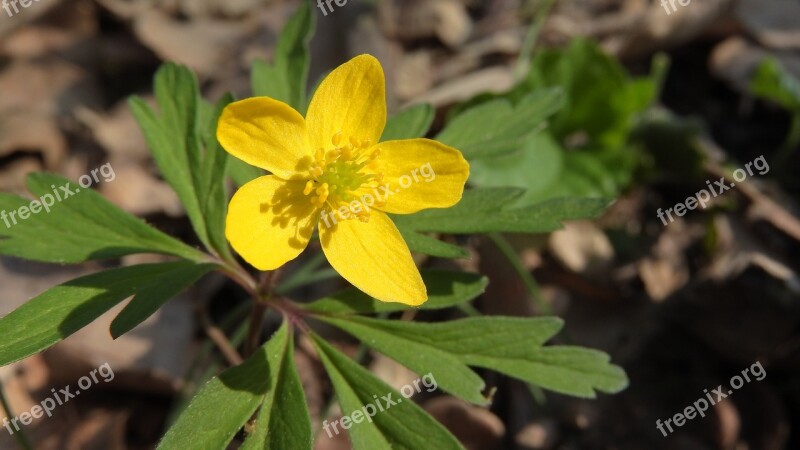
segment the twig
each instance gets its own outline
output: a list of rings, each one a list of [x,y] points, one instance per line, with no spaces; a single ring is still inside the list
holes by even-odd
[[[214,344],[218,347],[222,354],[230,365],[235,366],[241,364],[244,360],[242,357],[228,339],[224,332],[218,327],[212,323],[205,308],[201,306],[199,313],[201,324],[205,333]]]

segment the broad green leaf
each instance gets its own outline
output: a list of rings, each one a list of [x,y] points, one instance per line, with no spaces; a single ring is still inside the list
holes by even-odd
[[[509,192],[517,193],[511,199],[516,198],[522,191],[497,188],[467,190],[462,201],[453,207],[446,209],[426,210],[412,215],[392,216],[398,228],[406,232],[410,231],[461,234],[496,232],[542,233],[553,231],[561,228],[564,221],[596,217],[608,206],[609,201],[604,199],[572,198],[555,199],[529,206],[518,208],[504,208]],[[492,202],[492,197],[497,197],[496,201]]]
[[[788,72],[773,58],[768,58],[760,64],[750,84],[750,88],[753,93],[758,96],[772,101],[780,105],[784,108],[790,111],[796,112],[800,111],[800,80],[794,77]]]
[[[388,119],[381,141],[400,140],[424,137],[430,128],[434,118],[434,110],[430,104],[420,104],[407,109]]]
[[[565,197],[595,197],[614,198],[632,181],[633,175],[641,160],[639,147],[631,144],[631,134],[645,112],[652,104],[658,93],[665,65],[663,59],[656,58],[650,76],[641,78],[630,78],[618,62],[606,54],[594,43],[578,39],[565,49],[538,52],[527,79],[510,92],[498,97],[516,103],[535,92],[556,87],[564,87],[564,107],[554,114],[546,131],[529,136],[525,139],[520,151],[494,158],[471,160],[470,184],[481,187],[513,186],[526,189],[527,193],[515,202],[519,206],[530,206],[542,201]],[[484,95],[460,107],[463,116],[480,107],[487,101]]]
[[[562,107],[564,99],[560,89],[554,89],[535,91],[521,99],[515,107],[507,99],[496,99],[474,107],[457,116],[449,122],[443,131],[435,139],[460,150],[468,160],[492,157],[518,151],[522,142],[528,137],[541,130],[546,119]]]
[[[186,449],[211,450],[225,449],[244,424],[251,418],[270,391],[270,387],[280,384],[280,374],[283,361],[286,357],[291,337],[285,322],[272,339],[241,365],[226,370],[206,384],[192,400],[159,443],[158,450],[181,450]],[[296,393],[292,391],[291,396],[292,401]]]
[[[286,103],[301,113],[305,113],[307,102],[307,90],[310,56],[308,47],[315,28],[315,16],[312,12],[308,1],[303,1],[297,11],[287,23],[280,36],[276,47],[274,60],[272,64],[259,60],[255,61],[252,68],[252,89],[255,96],[267,96]]]
[[[526,189],[525,193],[516,200],[514,204],[520,207],[532,206],[546,200],[556,198],[612,198],[618,195],[620,187],[628,184],[637,162],[633,153],[604,150],[594,151],[579,150],[567,152],[546,132],[530,137],[522,147],[521,152],[500,156],[496,158],[471,161],[470,183],[479,187],[515,187]]]
[[[470,162],[470,184],[477,187],[518,187],[527,191],[516,200],[516,204],[532,204],[528,199],[535,198],[537,194],[560,180],[564,173],[564,163],[565,153],[548,133],[540,133],[527,138],[520,148],[520,151],[485,159],[477,159]]]
[[[48,213],[45,209],[15,224],[11,218],[0,226],[0,254],[40,261],[66,264],[83,262],[89,260],[109,259],[137,253],[156,253],[172,255],[200,262],[208,258],[203,253],[153,228],[109,202],[94,190],[85,189],[57,175],[44,173],[34,173],[27,177],[28,188],[40,203],[50,204]],[[18,211],[23,207],[30,207],[32,201],[10,194],[0,193],[0,211]]]
[[[289,339],[281,356],[270,355],[270,365],[278,373],[274,373],[270,377],[270,385],[255,423],[255,431],[247,437],[241,450],[281,450],[286,449],[311,450],[313,446],[312,428],[302,384],[294,362],[293,340]]]
[[[215,267],[208,264],[199,265],[188,261],[141,265],[112,269],[73,280],[57,286],[30,300],[0,320],[0,334],[3,338],[0,344],[0,365],[5,365],[36,353],[47,348],[78,331],[127,298],[133,296],[144,304],[160,304],[176,296],[198,278]]]
[[[226,211],[223,184],[227,155],[216,142],[216,120],[223,107],[233,99],[227,95],[213,110],[200,99],[198,83],[194,75],[188,68],[174,64],[164,64],[155,75],[155,93],[160,112],[160,116],[148,106],[143,99],[136,97],[129,99],[132,112],[140,126],[162,174],[178,195],[198,237],[204,246],[227,258],[230,254],[223,236],[223,222]]]
[[[422,270],[422,276],[427,288],[429,299],[421,305],[419,309],[431,310],[448,308],[471,300],[483,293],[488,283],[486,278],[476,274],[438,270]],[[314,313],[341,315],[403,311],[410,308],[404,304],[380,302],[355,289],[347,289],[331,296],[326,297],[304,306],[307,311]]]
[[[442,258],[467,258],[470,254],[466,249],[443,242],[433,237],[410,230],[404,229],[399,229],[406,243],[412,251]]]
[[[347,317],[347,321],[374,329],[378,329],[404,343],[411,341],[427,347],[433,347],[457,358],[464,364],[491,369],[556,392],[593,399],[596,390],[615,394],[627,386],[627,379],[623,370],[617,366],[610,364],[608,355],[594,350],[578,347],[542,345],[562,328],[563,322],[557,318],[477,317],[438,323],[423,323],[379,320],[362,317]],[[367,340],[362,330],[350,325],[345,330],[352,333],[355,329],[362,333],[361,339],[371,347],[377,337],[372,333]],[[338,326],[342,320],[326,319]],[[438,379],[438,374],[431,365],[431,370]],[[379,341],[378,345],[390,345]],[[397,360],[404,364],[408,360]],[[408,366],[415,370],[426,370]]]
[[[349,416],[355,412],[361,411],[359,423],[354,420],[347,431],[354,450],[394,449],[403,450],[434,449],[440,450],[455,449],[463,450],[462,446],[446,429],[411,400],[406,399],[381,380],[315,335],[313,340],[325,368],[330,377],[344,415]],[[336,422],[339,432],[344,431],[341,422]],[[364,414],[370,412],[369,404],[376,411],[374,415]],[[375,402],[381,402],[380,406],[383,411],[379,410]],[[324,432],[320,439],[328,438]],[[334,431],[327,431],[332,437]]]
[[[386,321],[364,321],[358,320],[358,316],[351,316],[341,319],[331,317],[319,316],[319,319],[342,329],[352,335],[365,344],[402,364],[415,372],[423,374],[429,372],[434,374],[439,387],[449,393],[477,405],[485,405],[490,402],[481,394],[486,385],[481,378],[455,356],[429,343],[422,343],[392,333],[390,328],[383,328],[381,323]]]

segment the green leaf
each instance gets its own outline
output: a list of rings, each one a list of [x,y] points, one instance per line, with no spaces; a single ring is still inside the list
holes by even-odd
[[[620,367],[609,363],[610,357],[602,352],[581,347],[563,346],[553,346],[533,349],[523,357],[508,356],[499,352],[488,352],[484,354],[464,356],[463,361],[467,364],[487,368],[537,385],[555,392],[585,398],[596,398],[596,391],[612,394],[620,392],[628,386],[628,380],[624,370]]]
[[[388,119],[381,141],[385,141],[409,139],[423,137],[429,130],[434,119],[434,110],[430,104],[420,104],[407,109]]]
[[[438,270],[422,270],[422,276],[427,288],[429,299],[421,305],[419,309],[428,310],[445,309],[471,300],[483,293],[488,283],[486,278],[476,274]],[[369,313],[394,312],[408,310],[408,306],[398,303],[388,303],[375,300],[362,292],[355,289],[348,289],[304,306],[306,310],[313,313],[341,315]]]
[[[178,195],[198,237],[206,247],[227,258],[230,254],[223,236],[224,228],[222,221],[226,213],[225,193],[222,185],[224,177],[227,155],[216,142],[216,122],[224,106],[233,99],[227,95],[213,110],[200,99],[198,84],[194,75],[188,68],[174,64],[164,64],[155,75],[155,94],[161,115],[157,115],[141,98],[133,97],[129,100],[132,112],[140,126],[162,174]]]
[[[161,304],[177,295],[201,276],[216,267],[208,264],[199,265],[188,261],[167,263],[139,265],[114,269],[75,279],[55,287],[29,301],[0,320],[0,334],[3,338],[0,348],[0,365],[5,365],[31,355],[45,349],[76,332],[133,294],[141,304]]]
[[[466,249],[443,242],[435,238],[413,231],[405,229],[399,229],[406,243],[412,251],[442,258],[467,258],[470,254]]]
[[[210,110],[210,114],[206,121],[201,122],[202,126],[201,131],[206,132],[202,135],[203,147],[207,150],[200,164],[200,176],[196,177],[197,189],[200,203],[205,219],[211,248],[215,249],[226,259],[233,259],[225,235],[225,224],[227,212],[227,195],[225,187],[225,179],[228,161],[232,160],[218,142],[216,136],[217,123],[224,108],[234,100],[232,94],[227,94]],[[211,108],[206,102],[200,102],[203,108]]]
[[[479,187],[515,187],[526,189],[526,193],[519,197],[514,204],[518,206],[531,206],[548,199],[573,197],[612,198],[618,195],[620,188],[630,182],[630,177],[637,162],[632,152],[622,152],[603,150],[595,151],[579,150],[567,152],[546,132],[529,137],[523,145],[521,152],[504,155],[495,158],[475,160],[470,163],[470,183]]]
[[[768,58],[759,65],[751,82],[750,88],[753,94],[759,97],[773,101],[789,111],[796,112],[800,111],[800,80],[794,77],[780,65],[778,61],[773,58]]]
[[[293,401],[297,399],[296,386],[292,386],[282,379],[284,360],[288,359],[291,338],[288,326],[285,322],[272,339],[241,365],[227,369],[207,383],[193,399],[164,436],[158,446],[159,450],[205,449],[210,450],[225,449],[244,424],[249,420],[268,395],[275,396],[275,387],[281,385],[290,387],[286,400]],[[301,421],[295,431],[301,431],[303,422],[309,420],[296,415],[298,405],[292,405],[288,414]]]
[[[313,334],[313,340],[324,366],[330,377],[343,412],[347,417],[361,409],[361,420],[357,423],[353,421],[348,431],[354,450],[393,449],[403,450],[432,449],[442,450],[451,449],[463,449],[460,443],[446,429],[412,401],[404,398],[381,380],[318,337]],[[367,405],[372,405],[377,412],[367,420],[362,416],[370,410]],[[383,411],[377,410],[375,403],[380,400]],[[337,423],[338,430],[342,429],[341,423]],[[388,400],[397,403],[392,405]]]
[[[308,75],[310,62],[309,43],[314,31],[316,20],[308,1],[304,1],[286,25],[280,36],[276,47],[274,60],[272,65],[260,60],[255,61],[252,68],[252,78],[251,82],[254,95],[259,96],[267,96],[286,103],[290,105],[302,114],[306,112]]]
[[[614,394],[627,387],[627,379],[624,372],[620,367],[610,364],[608,355],[598,351],[579,347],[542,345],[562,328],[563,322],[557,318],[478,317],[439,323],[422,323],[378,320],[362,317],[347,317],[347,327],[343,326],[342,321],[332,318],[322,318],[354,334],[367,344],[393,357],[389,351],[399,354],[397,349],[393,348],[389,336],[396,338],[395,346],[404,345],[414,349],[408,342],[415,342],[424,347],[432,347],[457,358],[464,364],[491,369],[559,393],[594,399],[595,390]],[[404,359],[397,360],[416,371],[427,371],[422,365],[422,354],[416,357],[403,354]],[[376,333],[363,332],[366,328],[383,331],[386,342],[380,341]],[[439,381],[439,375],[433,363],[426,362]]]
[[[576,39],[564,50],[545,50],[537,54],[528,78],[518,89],[521,93],[560,86],[564,88],[565,100],[564,108],[552,117],[550,131],[563,145],[572,136],[579,134],[585,137],[584,148],[622,148],[635,123],[635,117],[650,105],[658,90],[656,76],[630,80],[622,66],[613,58],[605,54],[597,44],[585,39]]]
[[[153,228],[109,202],[94,190],[82,188],[57,175],[42,173],[33,173],[27,177],[28,188],[40,203],[51,203],[50,212],[43,210],[16,224],[9,218],[9,227],[4,228],[0,224],[0,254],[40,261],[66,264],[83,262],[89,260],[109,259],[137,253],[156,253],[172,255],[196,261],[208,259],[205,254]],[[29,200],[10,194],[0,193],[0,211],[12,212],[31,205]]]
[[[565,49],[543,51],[538,53],[526,80],[499,98],[519,102],[536,91],[563,86],[564,106],[552,116],[549,127],[545,132],[528,136],[521,145],[521,151],[494,158],[472,159],[471,164],[470,184],[481,187],[513,186],[526,189],[527,193],[516,201],[517,206],[529,206],[545,200],[563,197],[616,197],[633,179],[634,173],[641,161],[640,148],[631,144],[631,134],[658,94],[666,64],[662,58],[656,58],[649,76],[641,78],[630,78],[620,64],[590,41],[578,39]],[[460,108],[466,114],[486,101],[485,95]]]
[[[217,266],[210,264],[199,265],[195,264],[179,270],[172,270],[169,279],[162,280],[163,284],[177,290],[174,295],[138,295],[130,301],[111,323],[110,329],[112,337],[116,339],[132,330],[156,312],[168,301],[184,289],[192,285],[204,275],[212,270]]]
[[[388,321],[370,320],[362,320],[357,316],[349,316],[343,320],[331,317],[319,316],[319,319],[344,330],[368,346],[386,355],[414,371],[422,374],[430,372],[434,374],[439,387],[449,393],[477,405],[485,405],[490,402],[481,394],[486,385],[481,378],[455,356],[438,348],[435,344],[417,342],[392,333],[390,324],[387,328],[383,327],[384,323],[392,323]]]
[[[544,121],[563,106],[564,98],[560,89],[554,88],[533,92],[522,98],[515,107],[507,99],[496,99],[474,107],[457,116],[449,122],[443,131],[436,137],[438,141],[459,149],[467,159],[487,158],[518,151],[523,140],[541,130]]]
[[[313,446],[312,428],[302,384],[294,362],[293,340],[289,339],[280,361],[277,356],[270,359],[270,367],[276,367],[279,372],[270,376],[270,385],[255,424],[255,431],[248,436],[241,450],[281,450],[286,449],[311,450]]]
[[[546,133],[540,133],[527,138],[521,146],[520,151],[486,159],[477,159],[470,162],[470,184],[479,187],[518,187],[527,191],[516,200],[517,204],[532,204],[538,193],[557,182],[564,176],[564,150]]]
[[[609,203],[606,199],[567,198],[551,200],[522,208],[508,208],[504,206],[524,192],[516,189],[489,188],[469,190],[465,192],[461,202],[451,208],[426,210],[412,215],[392,216],[398,228],[406,232],[410,231],[461,234],[497,232],[543,233],[560,229],[563,221],[595,217],[602,213]]]

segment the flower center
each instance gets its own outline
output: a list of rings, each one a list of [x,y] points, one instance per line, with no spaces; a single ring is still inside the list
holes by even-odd
[[[377,172],[375,162],[380,154],[380,149],[370,150],[372,144],[369,139],[362,140],[352,136],[345,142],[342,132],[338,132],[331,139],[332,148],[328,150],[321,148],[317,150],[309,169],[311,176],[304,189],[304,194],[311,197],[311,202],[318,207],[323,207],[333,213],[342,206],[347,206],[350,211],[349,218],[356,217],[363,222],[369,222],[369,211],[363,204],[358,207],[349,207],[354,201],[363,203],[359,196],[359,190],[367,188],[377,189],[383,179],[383,174]],[[381,206],[380,202],[375,202],[376,206]]]

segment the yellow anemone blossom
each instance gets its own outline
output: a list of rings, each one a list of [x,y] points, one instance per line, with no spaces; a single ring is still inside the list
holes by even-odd
[[[312,99],[306,118],[285,103],[266,97],[250,98],[227,105],[220,118],[217,134],[219,142],[233,156],[272,173],[247,183],[232,197],[226,222],[226,235],[233,248],[248,262],[260,270],[273,270],[295,258],[305,249],[318,223],[322,248],[332,267],[354,286],[378,300],[418,306],[428,299],[426,289],[405,241],[387,214],[410,214],[424,209],[449,207],[460,201],[469,172],[469,165],[458,150],[429,139],[415,139],[379,142],[386,123],[385,78],[380,64],[373,56],[361,55],[337,68],[321,84]]]

